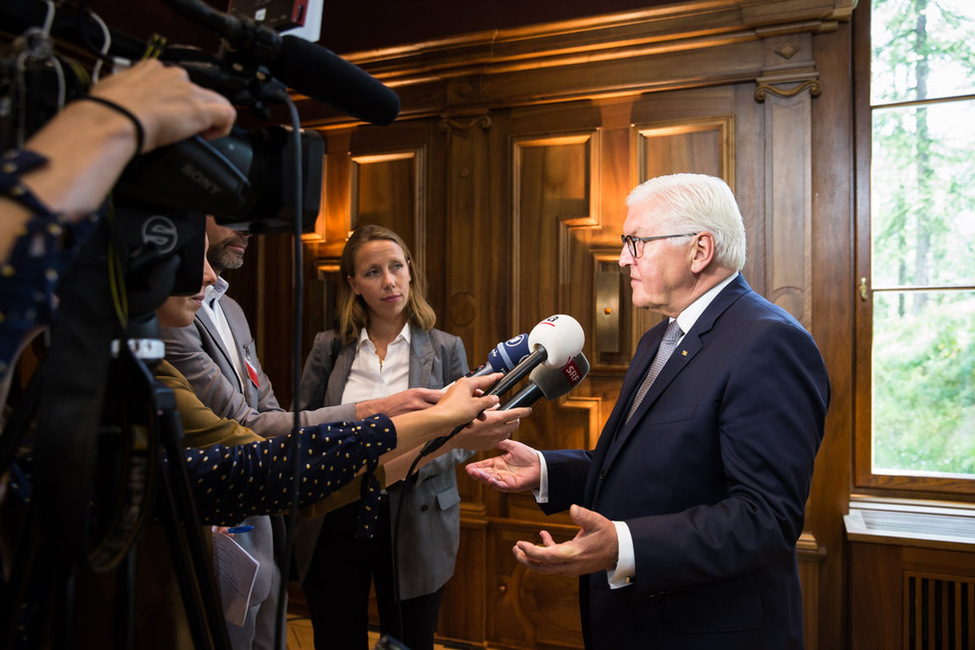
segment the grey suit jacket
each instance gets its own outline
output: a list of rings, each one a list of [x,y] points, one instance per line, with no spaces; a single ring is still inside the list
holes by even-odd
[[[460,516],[460,500],[454,467],[472,455],[473,451],[455,450],[437,458],[420,469],[416,483],[406,496],[399,485],[389,488],[391,518],[401,517],[398,539],[398,570],[400,597],[405,600],[432,593],[444,585],[453,573],[459,542]],[[318,334],[304,366],[297,405],[302,409],[340,403],[357,349],[355,344],[340,346],[334,329]],[[435,329],[428,332],[411,328],[409,387],[441,388],[467,373],[468,367],[465,346],[460,338]],[[302,578],[307,572],[322,524],[322,518],[303,521],[296,532],[294,545],[296,565]]]
[[[166,348],[166,357],[187,379],[202,402],[222,417],[235,420],[265,437],[287,434],[293,427],[293,415],[282,408],[274,395],[270,380],[263,370],[257,357],[255,342],[242,309],[233,299],[225,295],[220,300],[236,344],[236,350],[226,350],[215,324],[203,310],[199,311],[191,325],[183,328],[161,328]],[[355,419],[355,405],[334,406],[301,412],[300,419],[302,426],[339,421],[351,421]],[[258,379],[256,385],[246,374],[239,380],[230,354],[236,355],[251,365]]]

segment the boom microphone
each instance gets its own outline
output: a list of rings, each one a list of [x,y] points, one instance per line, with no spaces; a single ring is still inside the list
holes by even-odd
[[[591,366],[584,354],[580,352],[565,365],[561,368],[550,368],[541,366],[532,371],[529,377],[529,383],[506,403],[500,407],[500,411],[529,406],[543,397],[551,401],[568,393],[586,377]]]
[[[198,0],[166,0],[178,12],[218,33],[235,53],[258,63],[266,65],[273,76],[295,90],[313,99],[330,105],[347,114],[375,124],[386,125],[396,119],[400,109],[400,102],[396,93],[369,74],[326,48],[291,35],[282,36],[275,31],[250,19],[241,19],[218,11]]]
[[[280,56],[268,65],[273,75],[290,87],[316,100],[330,105],[347,114],[377,125],[388,125],[396,119],[400,110],[400,100],[396,93],[371,75],[327,49],[294,36],[284,35]]]

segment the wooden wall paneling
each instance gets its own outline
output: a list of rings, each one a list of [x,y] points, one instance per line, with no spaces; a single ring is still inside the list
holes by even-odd
[[[446,134],[446,176],[444,180],[446,201],[447,267],[450,271],[445,279],[447,300],[446,329],[464,339],[467,344],[470,363],[475,367],[484,361],[490,348],[514,334],[507,331],[508,264],[510,243],[505,219],[498,214],[500,197],[492,190],[491,133],[494,123],[492,115],[485,111],[474,115],[442,117],[439,128]]]
[[[416,263],[422,266],[426,256],[425,223],[421,191],[421,181],[424,169],[422,149],[400,152],[366,155],[353,155],[351,161],[352,212],[350,225],[354,229],[367,224],[380,225],[389,228],[400,235],[411,249]]]
[[[747,254],[743,274],[753,289],[766,296],[765,268],[766,262],[765,247],[759,244],[765,240],[765,184],[766,180],[765,165],[765,106],[756,100],[754,94],[755,86],[753,82],[734,85],[732,107],[735,118],[735,155],[733,160],[735,184],[734,188],[746,228]]]
[[[847,556],[842,518],[847,512],[852,475],[851,459],[854,400],[853,356],[854,334],[854,244],[852,240],[854,217],[854,195],[853,98],[849,90],[855,84],[851,68],[853,30],[851,24],[841,24],[835,32],[820,35],[813,39],[814,58],[822,84],[822,92],[812,102],[812,194],[813,334],[829,369],[832,392],[825,437],[817,458],[806,522],[806,526],[829,555],[819,568],[818,648],[825,649],[847,647],[849,637],[848,602],[844,596],[849,590],[846,568],[854,566]]]
[[[850,582],[851,596],[850,601],[851,615],[858,623],[853,629],[851,650],[899,650],[903,647],[901,623],[902,619],[901,610],[902,605],[901,554],[898,548],[886,545],[854,543],[850,545]]]
[[[638,126],[637,150],[638,176],[643,180],[666,174],[681,173],[699,173],[722,177],[734,188],[734,130],[733,115],[691,119]]]
[[[338,259],[351,228],[351,139],[354,132],[354,128],[332,129],[323,132],[326,154],[324,168],[323,197],[321,214],[317,220],[315,234],[307,239],[314,242],[320,258]]]
[[[454,575],[447,583],[441,605],[437,635],[440,639],[471,643],[478,643],[486,639],[486,600],[494,591],[496,585],[488,580],[491,575],[488,571],[487,523],[482,515],[468,516],[462,505],[460,542]]]
[[[811,220],[811,102],[813,94],[819,94],[821,87],[811,56],[811,36],[806,34],[766,39],[767,72],[757,80],[756,98],[765,104],[766,231],[764,244],[767,257],[765,297],[792,313],[808,330],[812,327]]]
[[[584,289],[587,269],[572,264],[569,249],[574,228],[586,229],[594,225],[591,213],[591,188],[595,132],[591,131],[585,133],[553,135],[540,138],[515,138],[512,143],[513,195],[512,218],[515,230],[517,255],[514,277],[520,300],[515,304],[515,319],[528,328],[549,315],[567,312],[567,288]],[[585,323],[591,319],[581,314],[573,313],[587,331]]]
[[[920,546],[900,546],[893,544],[853,542],[850,546],[850,602],[851,616],[856,624],[852,626],[851,650],[916,650],[924,648],[943,648],[947,650],[959,650],[975,646],[975,555],[966,551],[945,550]]]
[[[518,540],[536,539],[537,529],[532,525],[522,525],[505,521],[498,526],[490,525],[488,537],[488,574],[493,582],[489,582],[487,624],[490,647],[518,648],[582,648],[581,621],[579,616],[577,578],[540,574],[526,569],[515,561],[511,549]],[[545,526],[558,542],[573,538],[577,529],[569,526]]]

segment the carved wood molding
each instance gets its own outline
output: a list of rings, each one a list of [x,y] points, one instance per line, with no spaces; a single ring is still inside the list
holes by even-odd
[[[380,77],[422,71],[428,74],[455,76],[459,69],[487,65],[514,64],[531,61],[536,65],[539,58],[623,56],[618,50],[665,42],[675,43],[708,35],[747,31],[759,39],[787,33],[833,31],[838,23],[849,20],[858,0],[696,0],[645,9],[508,29],[478,32],[436,40],[349,54],[344,57]]]
[[[401,118],[434,115],[449,107],[457,109],[482,106],[488,98],[493,104],[521,105],[616,96],[753,80],[769,73],[763,42],[834,31],[839,23],[850,19],[856,0],[698,0],[642,10],[512,29],[469,34],[450,38],[346,55],[349,60],[370,72],[398,93],[402,102]],[[319,103],[299,97],[304,122],[325,128],[352,120]],[[796,91],[782,80],[759,93],[819,92],[815,83]],[[469,128],[482,123],[452,116],[444,127]]]
[[[822,85],[820,81],[816,80],[812,80],[801,83],[797,86],[786,88],[780,86],[767,84],[760,84],[755,91],[755,99],[760,102],[764,102],[768,94],[770,93],[783,98],[789,98],[800,94],[807,90],[810,91],[811,96],[815,97],[820,95],[822,91]]]
[[[455,131],[467,131],[477,127],[486,130],[490,129],[493,123],[491,116],[487,114],[470,117],[459,117],[443,118],[439,125],[440,131],[447,133]]]

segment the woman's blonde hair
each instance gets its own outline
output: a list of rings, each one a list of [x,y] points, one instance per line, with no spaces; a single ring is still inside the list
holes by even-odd
[[[364,299],[353,292],[348,284],[348,278],[355,276],[355,257],[359,249],[368,242],[380,240],[390,241],[398,245],[404,253],[411,279],[409,297],[405,310],[409,324],[428,332],[435,325],[436,315],[426,298],[427,290],[427,282],[424,274],[415,265],[409,248],[400,236],[391,230],[377,225],[364,225],[355,229],[345,245],[340,260],[340,273],[345,282],[345,299],[341,302],[339,317],[339,331],[345,343],[356,341],[362,329],[369,326],[369,311]]]

